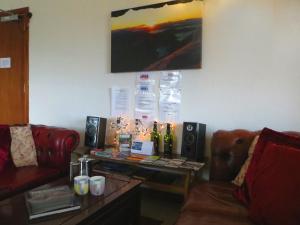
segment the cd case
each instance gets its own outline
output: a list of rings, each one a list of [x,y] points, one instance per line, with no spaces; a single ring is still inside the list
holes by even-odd
[[[29,216],[29,219],[33,219],[56,214],[80,209],[80,202],[68,185],[64,185],[46,189],[35,189],[26,193],[25,194],[25,200]]]

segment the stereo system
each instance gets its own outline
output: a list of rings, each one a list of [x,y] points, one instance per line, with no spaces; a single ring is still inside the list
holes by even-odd
[[[86,147],[95,148],[104,148],[105,142],[105,138],[107,119],[105,118],[98,117],[92,116],[87,116],[86,122],[85,139],[85,145]]]
[[[184,122],[183,125],[182,141],[181,152],[181,156],[185,157],[189,160],[191,160],[199,162],[204,162],[205,143],[206,125],[207,124],[203,124],[194,122]]]

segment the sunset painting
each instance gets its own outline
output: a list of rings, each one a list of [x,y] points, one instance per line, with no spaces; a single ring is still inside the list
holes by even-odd
[[[201,68],[202,30],[202,12],[203,4],[202,0],[183,0],[179,1],[171,1],[128,9],[111,12],[111,73],[130,72],[171,70],[194,69]]]

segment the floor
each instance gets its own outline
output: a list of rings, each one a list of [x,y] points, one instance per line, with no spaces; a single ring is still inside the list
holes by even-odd
[[[178,216],[183,203],[183,199],[182,196],[159,192],[146,189],[142,189],[142,197],[141,212],[142,216],[151,219],[156,222],[151,223],[151,222],[143,224],[141,225],[146,225],[150,224],[157,225],[155,224],[168,225],[174,225]]]

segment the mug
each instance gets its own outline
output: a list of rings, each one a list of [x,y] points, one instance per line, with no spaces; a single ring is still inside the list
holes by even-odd
[[[91,177],[89,181],[90,183],[90,191],[92,195],[98,196],[103,194],[104,193],[105,185],[105,177],[101,176],[95,176]]]
[[[84,195],[88,193],[89,189],[89,177],[87,176],[76,176],[74,179],[74,188],[75,192],[79,195]]]

